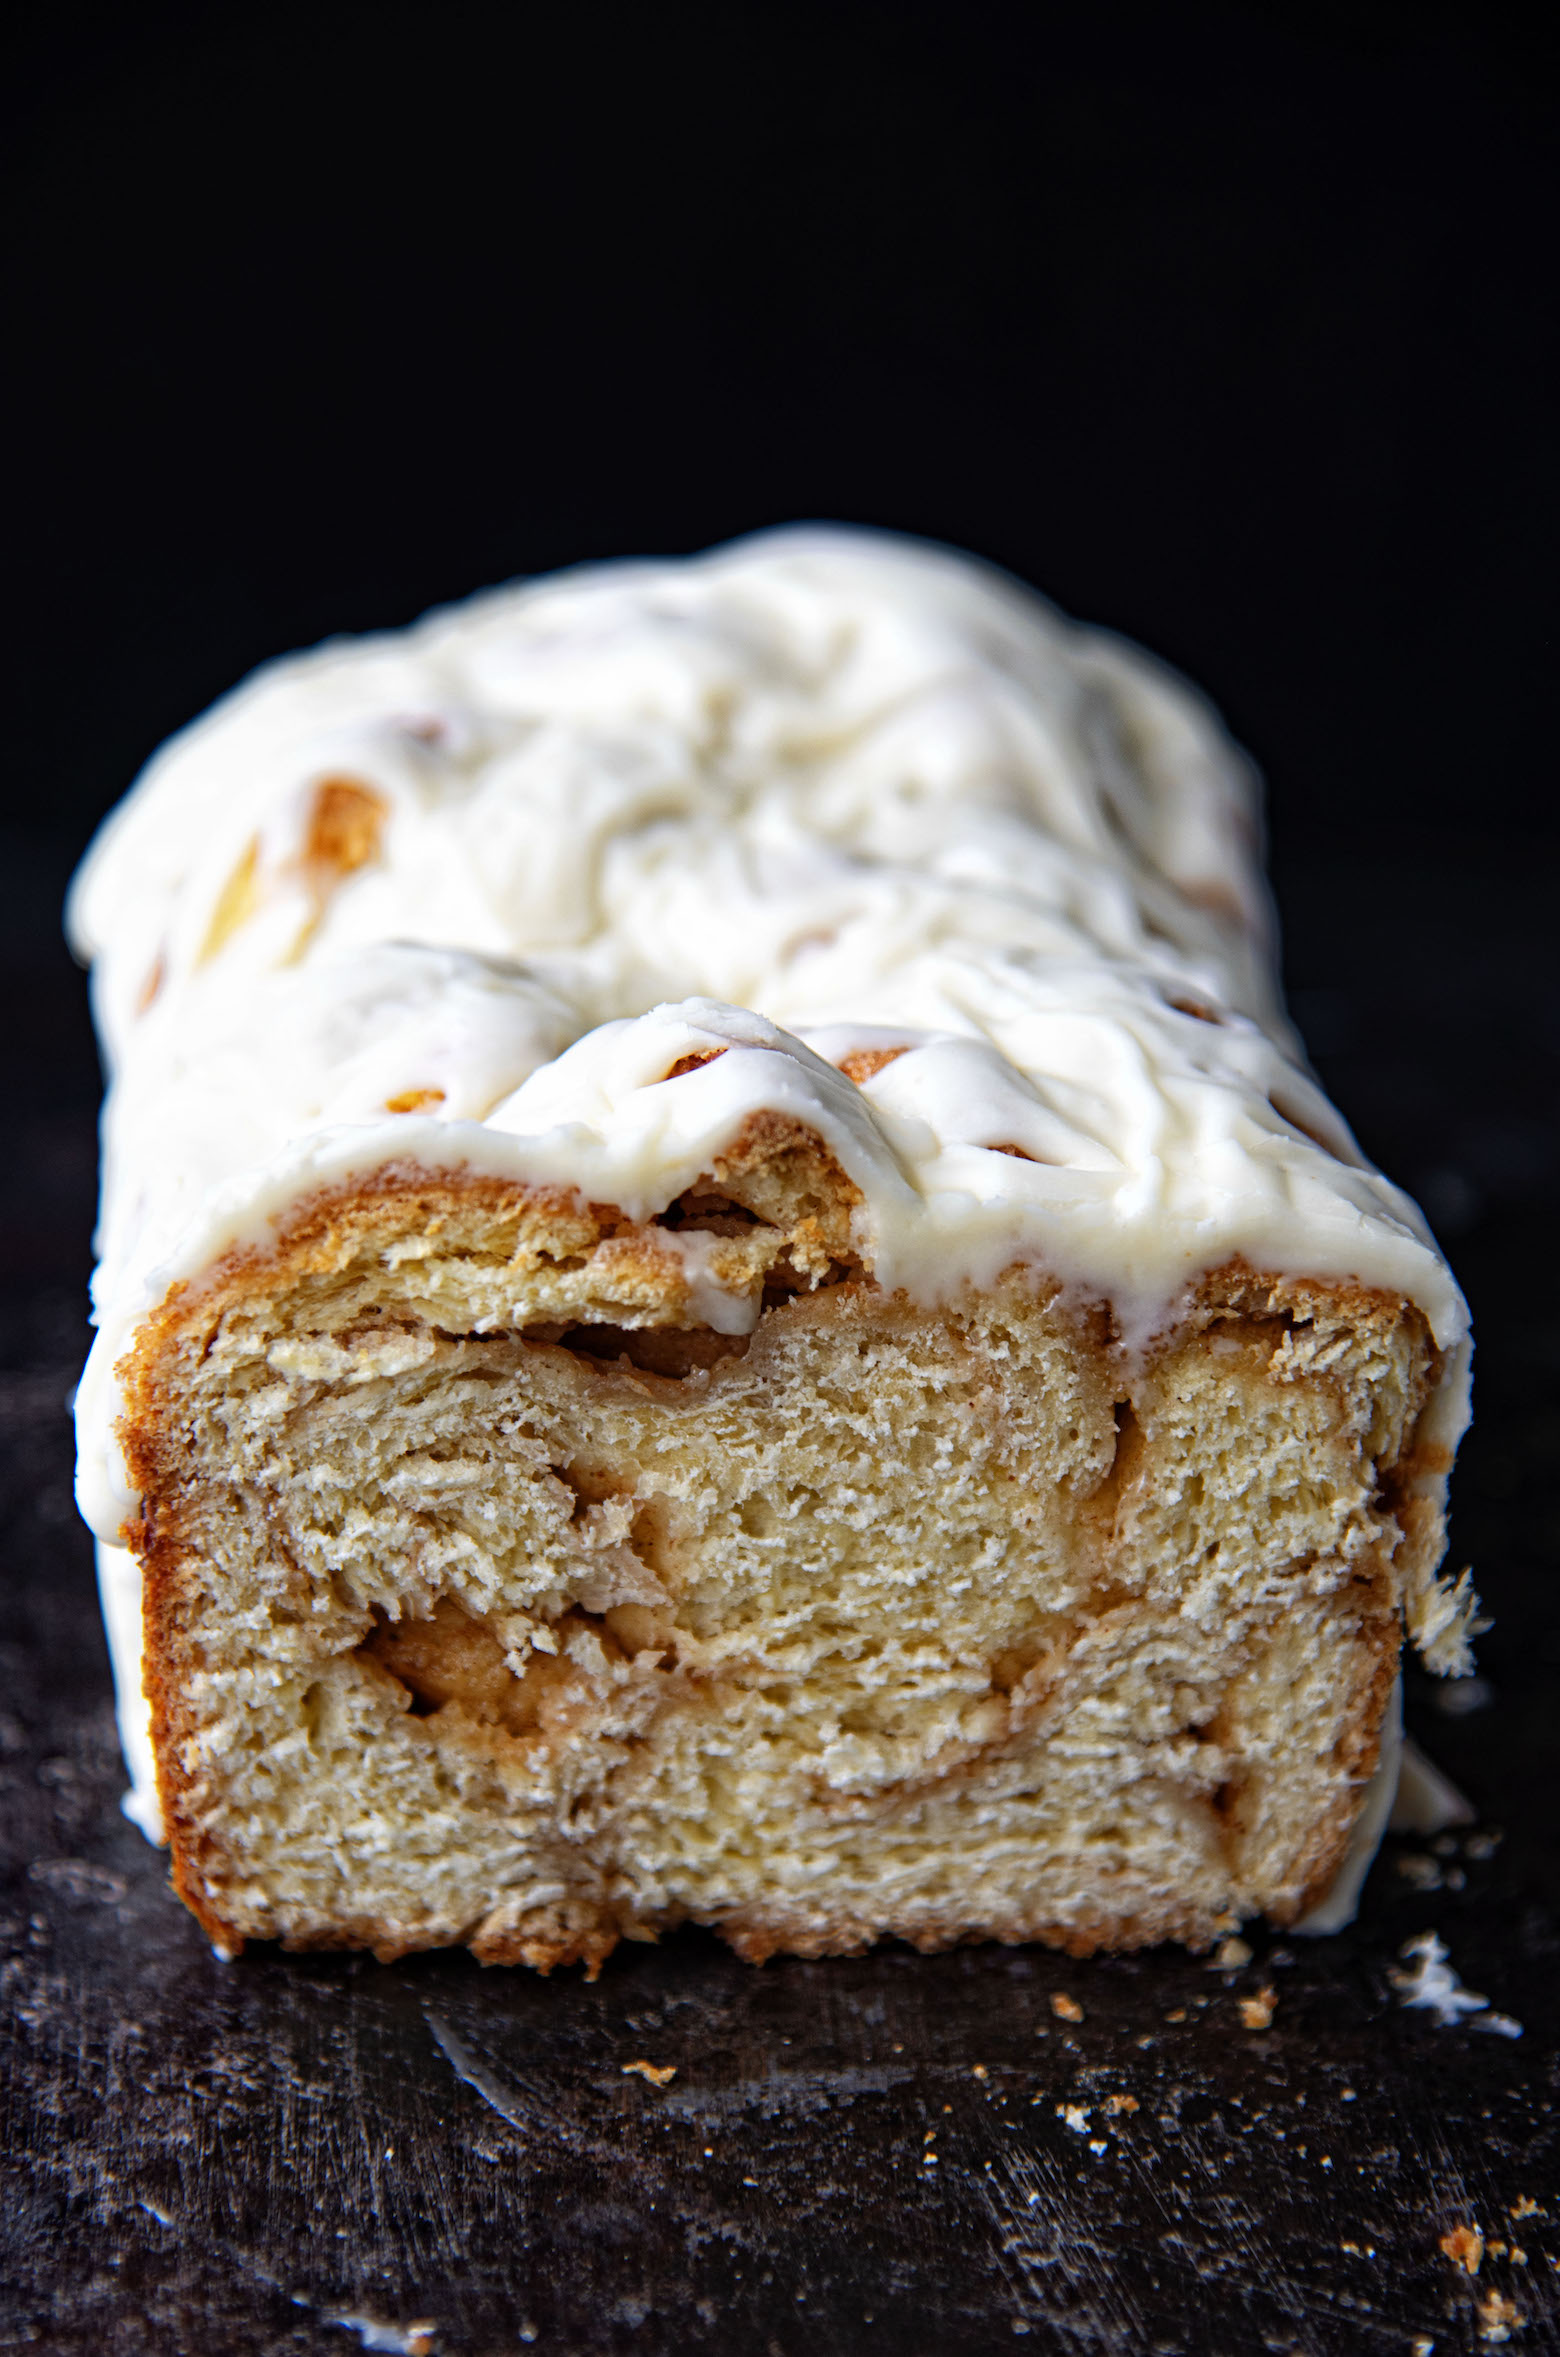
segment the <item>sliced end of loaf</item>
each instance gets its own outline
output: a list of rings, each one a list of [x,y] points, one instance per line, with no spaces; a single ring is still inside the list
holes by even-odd
[[[928,1950],[971,1938],[1047,1941],[1077,1954],[1175,1939],[1202,1946],[1254,1913],[1293,1922],[1335,1874],[1376,1755],[1408,1598],[1439,1562],[1444,1471],[1417,1436],[1438,1363],[1423,1315],[1395,1296],[1223,1267],[1205,1280],[1152,1352],[1126,1354],[1105,1312],[1024,1269],[935,1309],[880,1290],[852,1247],[853,1189],[811,1134],[766,1117],[657,1222],[492,1179],[396,1168],[301,1204],[269,1250],[236,1253],[148,1320],[124,1369],[126,1458],[141,1493],[148,1691],[177,1887],[216,1939],[404,1951],[462,1941],[489,1961],[586,1962],[685,1919],[714,1925],[743,1955],[845,1953],[892,1933]],[[717,1333],[706,1315],[709,1284],[746,1301],[751,1333]]]

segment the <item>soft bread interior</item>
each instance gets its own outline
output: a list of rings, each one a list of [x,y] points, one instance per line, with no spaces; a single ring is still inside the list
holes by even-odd
[[[754,1140],[657,1223],[492,1182],[401,1171],[304,1205],[269,1254],[238,1254],[145,1327],[126,1379],[125,1452],[142,1491],[148,1682],[178,1885],[216,1937],[403,1951],[463,1940],[488,1960],[598,1962],[615,1943],[687,1919],[713,1924],[745,1954],[846,1952],[890,1932],[928,1948],[983,1935],[1089,1949],[1212,1937],[1259,1911],[1288,1922],[1327,1886],[1374,1764],[1408,1585],[1440,1556],[1439,1516],[1414,1452],[1436,1358],[1421,1314],[1390,1296],[1218,1271],[1155,1351],[1129,1358],[1105,1315],[1025,1271],[936,1309],[880,1292],[850,1250],[850,1190],[804,1140]],[[689,1271],[717,1263],[757,1313],[751,1335],[717,1334],[692,1314]]]

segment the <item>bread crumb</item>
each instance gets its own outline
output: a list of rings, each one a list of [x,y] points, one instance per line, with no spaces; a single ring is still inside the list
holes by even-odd
[[[1522,2196],[1509,2206],[1508,2213],[1514,2220],[1543,2214],[1543,2207],[1527,2196]]]
[[[1511,2300],[1493,2289],[1475,2305],[1479,2321],[1479,2339],[1487,2343],[1505,2343],[1513,2331],[1521,2328],[1525,2320],[1523,2314]]]
[[[1139,2108],[1139,2100],[1128,2092],[1109,2095],[1105,2100],[1104,2109],[1110,2114],[1135,2113]]]
[[[1253,1994],[1238,2000],[1243,2027],[1253,2030],[1265,2030],[1271,2025],[1278,2001],[1277,1993],[1272,1984],[1267,1984]]]
[[[1084,2134],[1087,2130],[1090,2107],[1073,2104],[1056,2105],[1056,2112],[1075,2133]]]
[[[1418,1891],[1424,1894],[1442,1889],[1445,1879],[1441,1867],[1433,1857],[1419,1853],[1406,1853],[1395,1859],[1395,1871]]]
[[[989,2075],[987,2067],[983,2065],[977,2064],[972,2066],[972,2076],[976,2079],[983,2082],[988,2081]]]
[[[1178,2007],[1166,2013],[1164,2019],[1170,2023],[1184,2023],[1188,2017],[1187,2007]]]
[[[638,2059],[620,2067],[624,2075],[637,2074],[656,2087],[664,2087],[676,2076],[677,2066],[672,2065],[658,2066],[645,2059]]]
[[[1434,1932],[1426,1932],[1405,1943],[1399,1954],[1412,1970],[1388,1969],[1388,1979],[1398,1991],[1402,2005],[1428,2009],[1439,2027],[1457,2025],[1465,2015],[1478,2015],[1468,2026],[1510,2038],[1522,2037],[1522,2025],[1505,2014],[1488,2009],[1489,1999],[1466,1988],[1449,1964],[1449,1950]]]
[[[1056,1992],[1051,1995],[1050,2002],[1052,2013],[1059,2018],[1074,2023],[1081,2022],[1085,2019],[1084,2009],[1076,2000],[1066,1993]]]
[[[1484,2252],[1483,2234],[1478,2228],[1459,2224],[1439,2237],[1439,2247],[1446,2257],[1472,2275],[1478,2272]]]
[[[1216,1967],[1223,1970],[1241,1969],[1252,1961],[1253,1952],[1249,1945],[1237,1936],[1224,1939],[1217,1951],[1213,1960]]]
[[[1513,2264],[1525,2266],[1528,2262],[1528,2255],[1525,2249],[1519,2245],[1512,2245],[1510,2252],[1510,2257]]]

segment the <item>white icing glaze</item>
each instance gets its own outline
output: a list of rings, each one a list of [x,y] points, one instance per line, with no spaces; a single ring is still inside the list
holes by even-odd
[[[858,1239],[881,1281],[930,1301],[1026,1259],[1109,1299],[1129,1340],[1149,1335],[1196,1277],[1238,1252],[1261,1269],[1379,1284],[1419,1303],[1447,1356],[1434,1436],[1451,1446],[1466,1420],[1467,1326],[1461,1297],[1416,1208],[1368,1164],[1302,1064],[1277,997],[1252,773],[1185,683],[1112,637],[1073,626],[1008,578],[940,549],[883,536],[809,529],[769,534],[688,563],[600,566],[483,596],[397,635],[333,644],[264,669],[162,751],[102,830],[75,882],[70,913],[111,1069],[95,1302],[101,1332],[78,1397],[81,1509],[110,1545],[135,1504],[114,1440],[115,1364],[147,1309],[238,1239],[260,1241],[304,1193],[395,1159],[572,1185],[641,1217],[662,1210],[762,1108],[789,1112],[821,1134],[863,1193]],[[309,862],[310,818],[331,779],[383,814],[376,845],[338,875]],[[858,1089],[833,1067],[854,1046],[908,1048]],[[715,1326],[744,1331],[756,1305],[705,1285],[700,1305]],[[671,1065],[708,1046],[728,1052],[671,1081]]]
[[[1470,1801],[1410,1737],[1403,1736],[1400,1765],[1388,1827],[1393,1833],[1432,1836],[1451,1828],[1475,1825],[1478,1813]]]
[[[132,1785],[121,1803],[125,1814],[155,1845],[164,1842],[164,1828],[157,1786],[149,1707],[142,1685],[143,1638],[140,1564],[128,1549],[99,1540],[96,1547],[99,1599],[112,1662],[118,1732]]]
[[[1268,1269],[1376,1282],[1417,1300],[1454,1356],[1466,1333],[1461,1299],[1414,1206],[1373,1170],[1300,1065],[1275,995],[1250,771],[1189,689],[1119,641],[1074,627],[1005,578],[941,550],[877,536],[806,530],[768,535],[688,564],[599,567],[476,599],[401,635],[327,647],[266,669],[165,749],[102,831],[76,883],[70,913],[112,1067],[97,1303],[103,1333],[81,1396],[83,1506],[110,1541],[133,1504],[112,1446],[113,1362],[144,1310],[239,1237],[255,1238],[306,1189],[399,1158],[567,1182],[640,1215],[662,1209],[760,1107],[789,1111],[821,1132],[865,1195],[861,1235],[881,1279],[929,1299],[1025,1256],[1112,1298],[1126,1327],[1151,1330],[1188,1280],[1237,1251]],[[374,855],[324,888],[304,857],[309,814],[323,779],[371,792],[386,815]],[[883,1038],[914,1045],[858,1090],[828,1060]],[[215,953],[201,953],[243,873],[245,910]],[[680,1055],[723,1044],[732,1052],[668,1084]],[[387,1114],[389,1099],[438,1089],[434,1113]],[[1463,1416],[1455,1380],[1442,1419],[1450,1437]],[[714,1321],[750,1323],[752,1305],[733,1301]]]

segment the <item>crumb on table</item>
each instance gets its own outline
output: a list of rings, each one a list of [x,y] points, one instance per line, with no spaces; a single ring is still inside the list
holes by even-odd
[[[1439,2237],[1439,2247],[1447,2258],[1471,2275],[1478,2273],[1484,2252],[1484,2239],[1480,2229],[1459,2223]]]
[[[677,2069],[675,2065],[658,2066],[646,2059],[638,2059],[620,2066],[624,2075],[637,2074],[654,2086],[664,2087],[675,2077]]]

